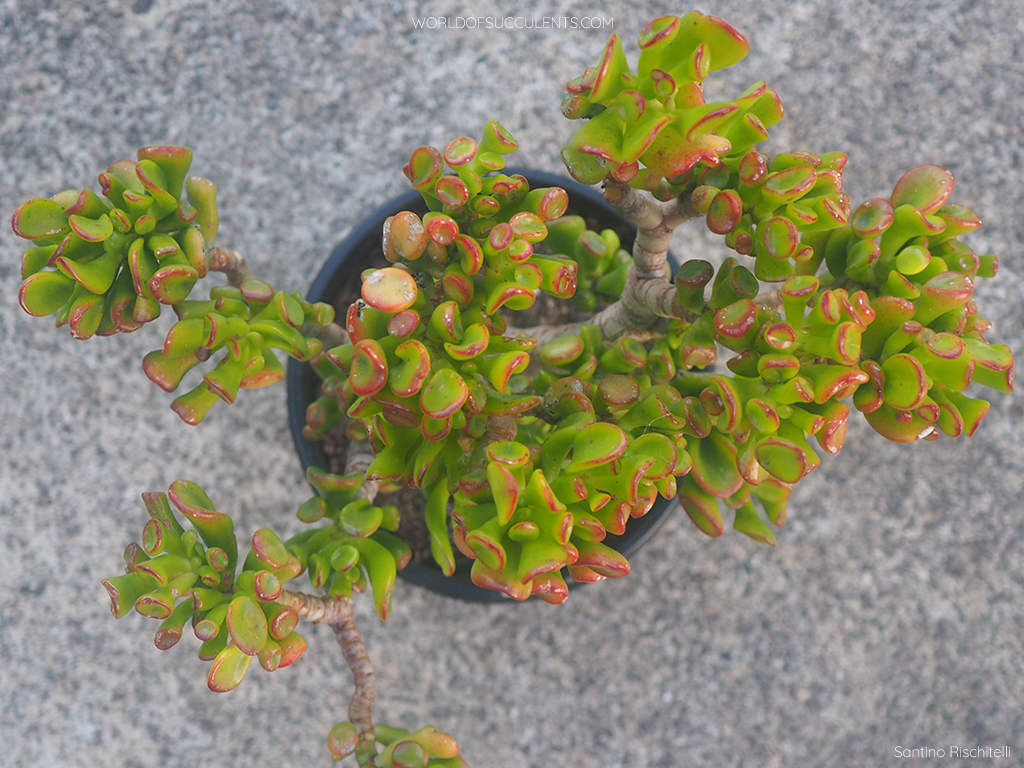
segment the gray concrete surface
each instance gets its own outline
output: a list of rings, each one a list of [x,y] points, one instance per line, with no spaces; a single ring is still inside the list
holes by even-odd
[[[891,445],[856,423],[841,454],[800,485],[776,550],[768,551],[735,534],[709,543],[678,515],[635,561],[631,577],[574,594],[566,605],[466,606],[401,586],[386,627],[359,606],[363,629],[380,674],[380,719],[411,725],[432,722],[456,734],[471,765],[489,767],[851,766],[1024,764],[1024,518],[1021,399],[999,394],[976,438],[908,446]],[[448,0],[354,4],[323,2],[0,2],[0,209],[7,217],[21,199],[85,183],[110,162],[147,143],[180,142],[196,148],[195,170],[219,182],[223,224],[220,240],[247,253],[261,275],[282,287],[305,287],[332,245],[369,209],[405,188],[399,167],[414,146],[479,132],[487,118],[497,117],[521,140],[518,162],[558,171],[557,149],[570,130],[557,113],[561,83],[597,58],[607,31],[416,31],[411,16],[485,12]],[[120,550],[144,520],[137,494],[186,476],[199,482],[248,529],[271,523],[287,529],[306,490],[286,432],[283,387],[247,394],[196,430],[182,425],[138,369],[140,356],[160,342],[160,329],[80,343],[19,311],[15,301],[21,244],[5,227],[0,237],[0,423],[4,434],[0,476],[0,702],[0,765],[13,766],[327,765],[324,732],[343,715],[349,684],[328,631],[313,628],[305,660],[272,676],[257,670],[230,695],[210,695],[191,642],[164,654],[152,649],[152,623],[133,616],[114,623],[98,581],[118,568]],[[1001,341],[1022,346],[1022,8],[1018,2],[733,2],[703,8],[731,21],[753,41],[749,59],[708,84],[709,93],[731,93],[762,77],[780,91],[788,111],[770,147],[849,151],[846,185],[855,200],[886,193],[903,169],[920,162],[945,163],[958,177],[955,199],[979,211],[987,224],[969,240],[976,249],[1002,255],[999,279],[982,283],[977,294]],[[684,7],[602,1],[589,3],[525,3],[519,14],[601,15],[631,41],[647,18]],[[1010,746],[1009,760],[901,760],[896,747]],[[688,255],[716,245],[690,231],[673,246]]]

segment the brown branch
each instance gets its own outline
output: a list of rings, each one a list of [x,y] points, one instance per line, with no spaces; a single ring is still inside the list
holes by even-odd
[[[218,246],[213,246],[208,250],[209,264],[210,270],[225,273],[230,285],[237,287],[247,280],[252,279],[254,275],[253,271],[240,252]]]
[[[354,689],[348,705],[348,719],[357,729],[359,739],[356,754],[362,767],[375,765],[372,758],[376,753],[373,719],[373,708],[377,690],[376,677],[363,641],[354,623],[352,602],[351,598],[333,599],[285,590],[276,601],[296,611],[300,617],[313,623],[327,623],[335,635],[347,664],[353,676]]]
[[[345,601],[349,606],[348,615],[329,625],[336,636],[346,662],[352,672],[355,689],[350,699],[348,710],[348,720],[356,726],[358,733],[357,755],[373,756],[376,752],[373,719],[373,708],[377,690],[376,677],[364,644],[354,624],[351,608],[351,601]],[[373,765],[372,760],[366,764],[360,759],[362,765]]]
[[[506,415],[493,415],[487,421],[487,428],[486,439],[489,441],[510,441],[515,439],[517,432],[517,423],[515,417]]]
[[[329,349],[346,343],[349,339],[347,332],[339,325],[333,322],[325,326],[319,326],[313,323],[306,323],[300,328],[300,332],[305,336],[318,338],[323,344],[325,349]]]
[[[605,200],[639,228],[632,250],[633,264],[620,298],[585,322],[598,326],[605,338],[610,340],[626,335],[642,340],[651,338],[650,327],[660,318],[695,319],[696,315],[683,309],[678,303],[668,264],[668,248],[672,233],[683,221],[698,215],[688,198],[678,198],[661,205],[651,195],[612,179],[606,179],[604,190]],[[579,334],[580,323],[552,326],[538,326],[522,329],[507,329],[506,335],[529,336],[542,343],[564,333]]]
[[[667,255],[672,233],[680,223],[697,215],[689,201],[678,198],[667,204],[659,204],[649,195],[619,182],[610,179],[605,182],[604,195],[606,200],[629,220],[637,224],[638,230],[633,249],[633,265],[620,299],[597,314],[593,319],[607,339],[613,339],[635,330],[648,328],[659,318],[683,317],[687,315],[677,303],[675,287],[672,283]]]
[[[657,202],[650,196],[642,193],[627,184],[615,180],[609,177],[605,180],[603,195],[606,201],[628,220],[637,225],[638,229],[646,229],[655,227],[662,223],[664,216]]]
[[[755,303],[767,309],[771,309],[781,313],[783,310],[783,303],[781,293],[779,289],[775,288],[769,290],[760,292],[754,299]]]
[[[295,610],[300,618],[315,624],[326,623],[335,623],[344,620],[346,616],[350,615],[352,610],[350,600],[337,600],[329,598],[284,590],[275,602],[285,605]]]
[[[344,474],[348,475],[358,473],[365,475],[367,470],[374,459],[374,455],[368,441],[350,441],[349,445]],[[381,481],[377,479],[368,479],[364,477],[364,481],[357,493],[358,497],[364,498],[372,502],[378,493]]]

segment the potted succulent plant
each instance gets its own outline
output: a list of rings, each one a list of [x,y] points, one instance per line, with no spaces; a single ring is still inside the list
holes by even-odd
[[[383,265],[352,271],[353,300],[338,313],[330,301],[272,289],[236,251],[215,244],[218,224],[214,184],[189,175],[191,152],[179,146],[152,146],[100,173],[101,194],[78,188],[25,202],[12,216],[13,231],[32,242],[23,259],[20,305],[32,315],[52,315],[77,338],[134,331],[171,306],[177,316],[161,347],[142,358],[146,376],[168,391],[203,372],[170,406],[188,424],[198,424],[215,404],[284,378],[278,351],[313,368],[320,390],[305,412],[306,439],[332,438],[333,466],[306,470],[315,494],[297,507],[298,523],[254,532],[242,558],[232,522],[193,481],[175,480],[167,491],[142,494],[149,520],[125,553],[125,573],[104,580],[115,617],[134,611],[159,622],[154,643],[165,651],[189,631],[198,638],[211,690],[228,691],[240,683],[254,659],[270,671],[295,663],[305,650],[299,621],[330,623],[355,681],[347,717],[327,737],[332,755],[379,767],[464,765],[453,738],[431,727],[405,731],[374,722],[375,675],[352,619],[352,593],[369,591],[381,620],[387,617],[396,575],[412,555],[401,520],[419,521],[436,567],[450,576],[459,552],[471,562],[472,583],[517,600],[565,601],[570,579],[596,581],[629,573],[627,558],[605,543],[663,499],[676,501],[702,533],[719,537],[727,526],[771,546],[792,487],[820,464],[819,452],[838,454],[853,409],[884,437],[901,442],[974,434],[989,404],[963,392],[972,383],[1011,392],[1014,363],[1008,347],[986,341],[989,325],[973,301],[974,280],[995,275],[996,257],[977,254],[959,238],[981,224],[974,212],[948,201],[954,184],[948,169],[928,164],[904,173],[889,195],[854,205],[842,190],[843,152],[762,154],[757,147],[783,115],[778,94],[760,82],[732,100],[706,102],[701,85],[707,76],[744,58],[747,41],[723,20],[693,12],[655,19],[643,30],[634,67],[614,34],[596,64],[566,86],[562,112],[580,123],[561,154],[578,182],[601,186],[606,203],[637,228],[629,253],[616,229],[574,214],[565,189],[503,170],[516,141],[496,122],[488,123],[479,142],[467,137],[413,151],[404,171],[424,207],[387,216],[381,234]],[[666,251],[673,230],[698,217],[737,254],[718,264],[687,258],[672,275]],[[192,291],[212,271],[228,277],[202,298]]]
[[[388,267],[383,250],[383,228],[394,215],[414,212],[419,215],[429,213],[424,198],[414,190],[387,203],[368,217],[336,248],[307,293],[307,300],[331,303],[343,314],[360,295],[360,274],[369,267]],[[308,421],[318,421],[329,402],[320,398],[321,380],[312,367],[292,358],[289,362],[287,379],[289,422],[303,468],[322,467],[336,472],[343,469],[344,453],[337,444],[348,442],[335,423],[326,425],[328,433],[322,435],[323,425],[316,428]],[[443,594],[474,601],[494,602],[503,600],[503,593],[473,585],[470,573],[473,560],[457,551],[453,552],[456,569],[446,574],[433,558],[429,533],[422,525],[422,513],[418,508],[416,513],[403,516],[399,533],[410,543],[414,555],[398,576]],[[561,204],[568,206],[561,223],[578,227],[581,221],[599,222],[605,238],[618,241],[622,249],[619,257],[626,262],[637,228],[604,202],[599,191],[567,178],[540,171],[503,169],[509,176],[525,179],[530,190],[549,189]],[[668,507],[667,499],[658,498],[650,511],[609,532],[603,541],[627,557],[650,537],[665,517]],[[575,312],[572,302],[561,302],[566,318]],[[403,500],[419,507],[416,494]],[[544,303],[548,311],[561,309],[549,301]],[[614,288],[606,293],[606,298],[614,298]],[[536,308],[519,314],[537,314]],[[396,503],[402,507],[402,499],[396,498]]]

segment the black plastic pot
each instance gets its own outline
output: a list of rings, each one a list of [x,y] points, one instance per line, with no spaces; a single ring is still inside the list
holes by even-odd
[[[382,227],[386,218],[405,209],[422,215],[427,210],[418,192],[410,191],[384,204],[362,221],[333,251],[307,293],[307,300],[334,304],[341,292],[358,286],[358,275],[368,266],[387,266],[382,254]],[[508,168],[508,173],[520,173],[527,178],[531,188],[561,186],[568,192],[570,200],[568,213],[584,216],[592,230],[610,228],[618,233],[624,248],[631,249],[637,228],[605,203],[599,191],[555,174],[518,168]],[[319,379],[309,365],[289,358],[287,370],[287,397],[289,424],[303,470],[311,466],[325,466],[325,457],[321,445],[302,436],[307,406],[318,397]],[[477,602],[493,602],[506,599],[500,593],[478,587],[471,582],[468,570],[459,570],[451,577],[445,577],[433,564],[411,563],[398,573],[401,578],[444,595]],[[659,497],[653,508],[643,517],[631,520],[622,536],[609,535],[604,542],[629,557],[647,541],[666,518],[669,503]]]

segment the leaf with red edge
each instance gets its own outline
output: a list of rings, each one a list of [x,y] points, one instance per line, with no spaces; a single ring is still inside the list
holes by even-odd
[[[510,574],[487,566],[482,560],[475,560],[472,566],[470,576],[473,583],[477,586],[498,591],[515,600],[525,600],[531,595],[531,587],[523,583]]]
[[[237,542],[234,535],[232,519],[227,515],[216,511],[212,502],[200,486],[193,482],[179,479],[172,483],[168,491],[168,498],[191,522],[207,545],[219,547],[229,555],[229,568],[233,568],[237,560]]]
[[[815,436],[821,448],[831,455],[839,454],[845,438],[847,422],[850,412],[849,406],[837,401],[832,401],[824,411],[825,422]]]
[[[361,294],[364,301],[373,308],[389,313],[396,313],[410,308],[419,296],[415,280],[407,271],[393,267],[385,267],[363,275]]]
[[[706,222],[708,229],[717,234],[727,234],[733,230],[739,222],[743,212],[743,204],[738,193],[734,190],[726,189],[718,192],[711,201],[707,211]]]
[[[117,252],[108,252],[88,261],[76,261],[61,257],[57,258],[55,263],[60,272],[72,278],[90,292],[94,294],[104,294],[109,290],[114,281],[122,260],[121,254]]]
[[[602,58],[596,69],[589,97],[592,101],[600,102],[616,95],[621,87],[622,76],[629,71],[628,63],[624,54],[619,36],[614,33],[609,39],[602,54]]]
[[[680,18],[679,30],[672,49],[691,50],[701,43],[706,44],[710,58],[709,73],[731,66],[744,58],[749,51],[749,44],[745,37],[722,19],[696,11],[690,11]]]
[[[388,382],[389,367],[385,353],[378,342],[372,339],[363,339],[354,346],[349,374],[349,381],[353,392],[359,396],[370,396],[382,389]]]
[[[530,357],[526,352],[512,351],[492,355],[488,354],[473,358],[481,372],[491,384],[500,394],[507,391],[510,378],[515,374],[524,372],[529,365]]]
[[[372,590],[375,609],[382,621],[387,619],[390,608],[391,595],[397,572],[397,567],[394,555],[384,546],[372,538],[356,538],[351,541],[352,545],[359,551],[360,561]]]
[[[685,512],[698,529],[707,535],[713,537],[721,536],[724,529],[718,499],[705,491],[687,474],[679,483],[678,499]]]
[[[937,211],[949,197],[953,189],[954,183],[953,175],[947,168],[937,165],[922,165],[909,170],[898,180],[893,190],[891,201],[894,206],[909,204],[923,213],[928,214]]]
[[[137,599],[147,592],[152,586],[152,581],[148,581],[135,572],[103,579],[102,584],[111,600],[111,611],[115,618],[120,618],[131,611]]]
[[[716,310],[713,320],[716,332],[726,339],[725,344],[752,336],[756,329],[757,307],[752,299],[743,299]]]
[[[688,451],[693,460],[693,467],[689,475],[706,492],[719,498],[726,498],[738,491],[743,482],[737,466],[735,445],[730,439],[718,432],[713,432],[707,437],[689,442]]]
[[[437,419],[443,419],[453,414],[461,408],[468,396],[468,388],[464,379],[456,372],[449,368],[443,368],[436,371],[420,393],[420,405],[425,413]]]
[[[254,532],[251,540],[252,544],[252,553],[262,566],[275,570],[287,568],[295,558],[273,530],[266,528],[261,528]]]
[[[55,272],[38,272],[25,279],[19,290],[19,304],[26,313],[35,316],[44,316],[57,311],[66,304],[71,297],[76,285],[74,281],[65,275]]]
[[[490,333],[485,325],[481,323],[474,323],[466,328],[459,343],[445,342],[444,347],[448,356],[455,360],[463,361],[472,359],[483,353],[489,345],[490,339]]]
[[[420,258],[426,249],[429,239],[422,221],[416,214],[408,211],[403,211],[388,217],[385,221],[383,231],[383,246],[385,258],[392,263],[401,259],[414,260]]]
[[[914,319],[925,325],[941,315],[965,305],[973,294],[973,280],[968,276],[957,272],[947,271],[931,277],[921,289],[921,296],[914,301],[915,308]]]
[[[507,282],[496,285],[488,295],[485,306],[485,310],[488,315],[494,315],[502,307],[517,311],[527,309],[533,305],[535,298],[534,292],[525,286],[517,283]]]
[[[391,368],[389,378],[389,385],[392,392],[401,397],[410,397],[419,393],[431,369],[429,352],[421,342],[413,339],[409,339],[399,344],[395,351],[394,355],[404,362]]]
[[[171,403],[171,409],[184,421],[193,426],[202,422],[209,410],[220,398],[206,387],[205,384],[200,384],[188,392],[178,397]]]
[[[765,253],[773,259],[780,260],[788,259],[794,255],[800,240],[800,235],[795,225],[789,219],[779,216],[774,216],[758,222],[755,240],[755,250],[758,254]]]
[[[886,405],[898,410],[911,410],[921,403],[931,386],[931,382],[919,360],[907,353],[899,353],[883,361],[881,366],[884,374],[884,394]]]
[[[719,154],[729,151],[730,145],[728,140],[710,133],[689,140],[676,124],[669,124],[663,128],[647,150],[640,158],[643,163],[654,172],[668,178],[678,176],[690,170],[698,163],[703,161],[712,166],[719,164]]]
[[[531,594],[550,604],[562,604],[568,597],[568,588],[564,579],[559,572],[549,572],[537,576],[530,582]]]
[[[805,451],[802,447],[791,441],[780,437],[772,436],[759,441],[756,451],[757,459],[761,466],[778,479],[790,484],[795,483],[810,471],[811,464]]]
[[[279,642],[281,650],[281,660],[278,668],[283,668],[292,664],[300,658],[307,648],[307,644],[304,638],[298,632],[293,632]]]
[[[177,387],[184,375],[200,361],[194,352],[187,353],[177,357],[165,357],[160,350],[154,350],[146,355],[143,360],[143,370],[148,378],[167,392],[171,392]]]
[[[67,231],[68,227],[68,217],[61,205],[53,200],[42,198],[28,200],[20,205],[13,214],[11,222],[12,228],[15,234],[25,239],[36,240],[57,236]]]
[[[444,159],[438,150],[429,146],[421,146],[414,150],[407,164],[402,169],[414,189],[421,191],[431,188],[444,170]]]
[[[600,182],[608,175],[608,169],[605,162],[596,156],[579,151],[569,146],[564,146],[560,153],[564,166],[572,178],[583,184],[595,184]]]
[[[603,422],[598,422],[584,427],[576,432],[573,438],[572,460],[566,472],[577,474],[609,463],[623,455],[628,448],[628,438],[624,431],[616,425]]]
[[[964,340],[967,350],[975,364],[973,371],[973,381],[1005,393],[1012,393],[1014,384],[1014,361],[1011,350],[1008,346],[1000,344],[989,344],[978,339],[967,336]]]
[[[458,166],[466,164],[473,160],[477,153],[477,144],[475,140],[470,137],[463,136],[453,139],[446,147],[444,151],[444,158],[448,165],[454,168]]]
[[[68,314],[68,325],[72,336],[77,339],[86,339],[92,337],[98,330],[103,319],[104,309],[104,302],[103,297],[88,293],[84,293],[76,299],[72,305]]]
[[[884,437],[895,442],[913,442],[923,438],[935,431],[934,425],[923,419],[913,411],[896,409],[887,404],[874,411],[865,414],[865,419],[872,428]]]
[[[619,162],[623,155],[622,143],[623,139],[623,121],[614,110],[606,110],[598,115],[586,121],[575,133],[566,148],[585,155],[591,155],[602,160]]]
[[[772,208],[791,202],[800,198],[814,186],[817,177],[814,168],[809,165],[798,165],[782,170],[773,172],[765,176],[760,187],[760,192],[764,201]]]
[[[445,246],[452,244],[459,234],[459,227],[455,220],[446,214],[437,212],[429,212],[422,218],[428,238],[436,245]]]
[[[630,571],[630,564],[624,555],[601,542],[578,542],[579,556],[575,563],[576,566],[587,567],[603,576],[613,578],[627,575]]]
[[[244,678],[252,657],[248,655],[235,645],[229,645],[218,653],[211,665],[208,676],[208,686],[212,692],[227,692],[238,686]]]
[[[72,214],[68,218],[68,222],[73,232],[84,241],[92,243],[99,243],[110,237],[114,230],[112,221],[107,215],[101,215],[95,218],[90,218],[86,216]]]
[[[148,287],[154,297],[162,304],[176,304],[187,298],[199,276],[198,271],[189,265],[168,265],[157,269],[149,280]]]
[[[748,502],[736,509],[733,527],[738,531],[759,542],[768,546],[775,546],[775,538],[769,526],[761,519],[752,502]]]
[[[255,600],[247,595],[239,595],[232,600],[227,609],[226,622],[230,636],[235,646],[244,653],[250,656],[257,654],[266,644],[268,627],[266,617],[263,611]]]
[[[893,223],[894,213],[893,204],[886,198],[874,198],[866,201],[857,207],[850,219],[850,224],[854,232],[861,238],[873,238],[885,231]]]
[[[169,145],[141,147],[137,152],[137,160],[149,160],[155,163],[162,171],[165,182],[164,189],[175,197],[180,197],[184,181],[192,161],[192,150],[186,147]]]

